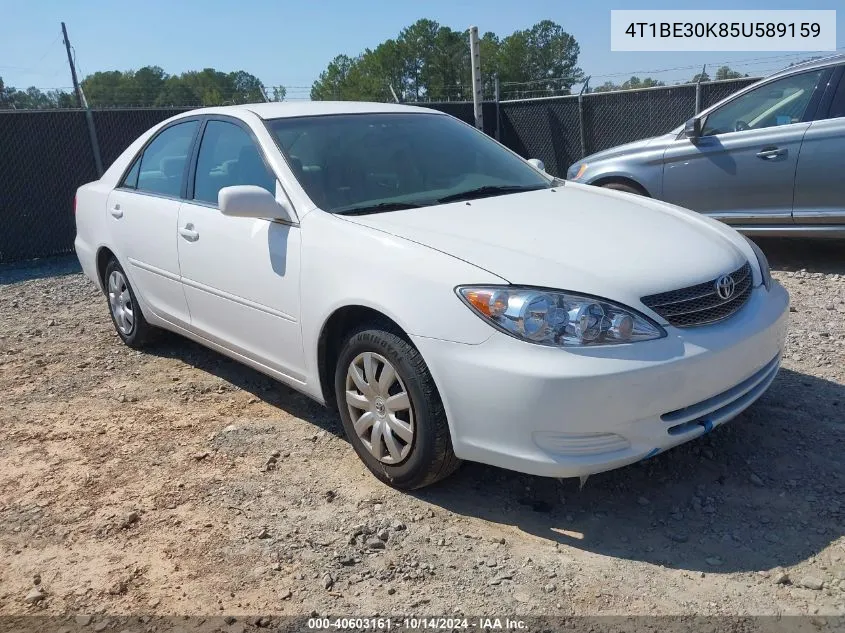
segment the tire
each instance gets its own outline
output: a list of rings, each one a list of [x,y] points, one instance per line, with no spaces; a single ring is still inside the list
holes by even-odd
[[[344,430],[355,451],[370,471],[381,481],[397,489],[410,490],[430,485],[450,475],[459,467],[461,462],[454,454],[443,404],[427,366],[418,351],[388,325],[370,324],[355,330],[345,341],[340,352],[335,373],[335,394]],[[352,365],[357,369],[359,382],[352,378]],[[352,393],[354,406],[347,401],[347,389]],[[396,374],[391,383],[388,364]],[[362,430],[361,435],[356,430],[356,420]],[[379,383],[389,383],[383,389]],[[361,379],[365,388],[360,390]]]
[[[602,189],[603,188],[629,193],[641,196],[645,194],[640,190],[632,186],[623,183],[611,182],[601,185]]]
[[[134,349],[144,349],[154,338],[156,331],[154,327],[148,324],[137,301],[136,296],[124,271],[116,259],[112,257],[106,266],[103,280],[109,313],[116,331],[118,335],[125,344]]]

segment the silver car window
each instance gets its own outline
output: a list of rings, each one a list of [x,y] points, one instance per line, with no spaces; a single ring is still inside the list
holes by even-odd
[[[802,121],[820,77],[825,69],[798,74],[767,83],[736,98],[709,114],[704,122],[702,136],[708,136],[786,125]]]

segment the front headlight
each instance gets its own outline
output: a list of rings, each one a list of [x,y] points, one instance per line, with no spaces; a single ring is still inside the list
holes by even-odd
[[[767,291],[770,290],[772,280],[770,266],[766,256],[756,243],[751,240],[750,238],[743,236],[749,244],[756,256],[761,273],[763,283]]]
[[[579,346],[627,343],[657,339],[666,336],[666,332],[658,325],[633,310],[602,299],[558,291],[508,286],[461,286],[456,289],[459,296],[473,311],[493,326],[510,335],[528,342],[550,346]]]
[[[567,173],[567,179],[576,181],[582,177],[588,166],[586,163],[576,163],[570,167]]]

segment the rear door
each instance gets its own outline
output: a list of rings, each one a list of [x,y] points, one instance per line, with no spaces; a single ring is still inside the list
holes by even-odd
[[[148,143],[121,179],[120,184],[110,195],[107,205],[108,223],[120,261],[136,292],[156,315],[181,325],[186,325],[190,322],[186,298],[181,285],[177,244],[177,224],[182,195],[187,181],[188,159],[199,128],[199,119],[178,121],[162,129]]]
[[[663,200],[698,211],[729,223],[746,224],[761,223],[766,224],[791,223],[795,172],[802,141],[825,86],[823,79],[831,71],[823,69],[793,75],[769,82],[741,95],[708,114],[702,121],[702,136],[694,142],[684,137],[677,139],[664,153]]]
[[[205,123],[195,160],[195,172],[189,182],[186,200],[179,211],[178,248],[182,280],[190,311],[192,329],[203,336],[300,382],[304,381],[304,358],[299,321],[300,234],[298,224],[267,220],[224,216],[218,209],[218,193],[221,188],[234,185],[253,185],[263,187],[275,195],[283,195],[275,176],[265,160],[259,143],[245,123],[235,118],[212,117]]]
[[[806,225],[845,225],[845,66],[839,66],[830,87],[832,98],[824,105],[824,109],[811,124],[805,135],[797,166],[793,216],[795,223]]]

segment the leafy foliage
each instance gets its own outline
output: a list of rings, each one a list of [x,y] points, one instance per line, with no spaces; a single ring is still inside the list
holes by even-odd
[[[265,88],[258,78],[242,70],[226,73],[210,68],[170,76],[157,66],[146,66],[135,71],[102,71],[93,73],[82,80],[81,85],[88,104],[93,107],[208,106],[260,102],[264,101]],[[33,86],[24,91],[4,86],[0,77],[0,109],[6,108],[29,109],[78,107],[77,99],[72,93],[57,91],[42,92]],[[273,88],[268,100],[283,101],[287,92],[282,85]]]
[[[641,79],[637,76],[633,76],[619,85],[609,81],[593,89],[593,92],[606,92],[620,90],[629,90],[665,86],[664,82],[648,77]]]
[[[736,79],[746,77],[749,75],[735,71],[731,69],[727,66],[721,66],[717,71],[715,78],[717,80],[721,80]]]
[[[208,67],[200,71],[190,71],[177,75],[169,75],[159,66],[147,66],[135,71],[111,71],[97,72],[85,78],[81,84],[87,100],[92,107],[169,106],[207,106],[246,103],[264,101],[264,87],[258,78],[242,70],[226,73]],[[274,98],[284,98],[284,89],[274,91]]]
[[[25,90],[19,90],[10,86],[6,87],[1,76],[0,79],[0,109],[36,109],[59,108],[70,108],[77,107],[76,98],[69,93],[55,90],[44,92],[35,87],[30,87]]]
[[[471,63],[467,31],[457,31],[428,19],[421,19],[401,31],[395,39],[389,39],[372,49],[367,49],[357,56],[339,55],[333,59],[312,86],[311,98],[315,100],[354,100],[393,101],[395,96],[403,101],[436,100],[471,100]],[[568,94],[572,85],[583,80],[583,73],[577,65],[580,50],[576,40],[559,25],[546,19],[525,30],[517,31],[501,39],[490,31],[480,37],[480,50],[483,88],[486,95],[492,96],[497,74],[504,91],[515,84],[532,85],[532,89],[552,90],[559,94]]]

